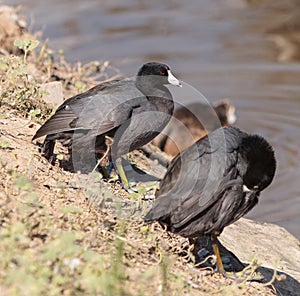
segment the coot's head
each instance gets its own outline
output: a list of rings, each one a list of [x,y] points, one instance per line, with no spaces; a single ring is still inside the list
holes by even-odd
[[[250,189],[256,189],[261,191],[267,187],[272,181],[274,177],[276,168],[276,161],[273,148],[263,137],[256,135],[248,135],[242,139],[242,142],[239,149],[242,156],[247,163],[247,167],[243,178],[246,186]]]
[[[170,84],[181,87],[182,85],[178,79],[172,74],[170,68],[166,65],[161,63],[153,62],[149,62],[145,64],[139,69],[137,76],[137,79],[143,81],[149,81],[148,77],[149,79],[150,77],[151,82],[156,85]],[[146,78],[147,75],[148,79],[144,79],[142,78]]]
[[[228,99],[223,99],[218,101],[213,104],[213,107],[219,119],[222,126],[226,126],[233,125],[236,121],[237,117],[236,116],[235,108],[231,101]]]

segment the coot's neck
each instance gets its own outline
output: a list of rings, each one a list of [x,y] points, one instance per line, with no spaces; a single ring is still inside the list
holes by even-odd
[[[174,104],[172,95],[167,87],[162,84],[160,79],[152,79],[152,76],[137,76],[136,81],[135,83],[137,88],[145,95],[147,99],[152,105],[157,107],[155,108],[161,112],[163,112],[169,114],[173,114],[174,108]]]
[[[167,98],[172,99],[172,96],[167,87],[165,87],[161,78],[157,76],[148,75],[144,75],[142,76],[137,76],[136,79],[135,84],[138,89],[146,96],[148,97],[153,96],[158,96],[162,97],[162,96]]]

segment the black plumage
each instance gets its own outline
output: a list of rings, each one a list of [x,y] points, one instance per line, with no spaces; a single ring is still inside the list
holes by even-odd
[[[54,115],[44,123],[34,136],[33,140],[45,135],[47,135],[43,145],[43,152],[46,158],[50,159],[53,154],[54,145],[56,140],[60,140],[64,145],[69,147],[78,152],[89,152],[102,153],[106,150],[105,141],[105,136],[116,137],[112,150],[113,156],[117,159],[121,156],[149,142],[164,128],[173,112],[174,106],[172,95],[165,84],[170,84],[181,86],[180,82],[173,76],[168,65],[152,62],[143,65],[138,72],[136,79],[127,79],[101,84],[83,93],[68,99],[59,107]],[[123,170],[120,166],[117,167],[122,179]],[[125,182],[125,186],[129,186],[126,178]]]
[[[156,220],[166,225],[170,231],[189,238],[194,238],[198,236],[211,236],[215,247],[216,236],[220,234],[226,226],[238,220],[256,205],[261,191],[267,187],[272,182],[276,168],[276,163],[273,149],[263,137],[256,135],[250,135],[234,127],[220,128],[203,138],[174,158],[160,184],[160,188],[156,195],[156,199],[152,208],[145,217],[145,221],[151,221]],[[219,258],[219,270],[224,271],[222,264]]]

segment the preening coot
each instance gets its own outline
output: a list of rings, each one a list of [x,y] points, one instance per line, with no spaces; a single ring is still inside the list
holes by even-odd
[[[161,183],[152,208],[145,217],[145,221],[151,221],[156,220],[167,226],[167,230],[189,238],[194,238],[198,236],[210,236],[217,259],[217,267],[220,272],[225,273],[216,242],[216,238],[226,226],[234,222],[243,216],[257,204],[260,192],[272,182],[276,168],[276,162],[273,149],[263,137],[256,135],[250,135],[234,127],[227,127],[217,129],[194,144],[173,159]]]
[[[172,95],[164,84],[169,84],[181,86],[180,82],[173,76],[168,66],[160,63],[151,62],[143,65],[139,70],[136,79],[127,79],[101,84],[85,92],[68,99],[57,109],[56,113],[41,126],[34,136],[33,140],[46,135],[43,147],[44,156],[48,159],[52,157],[56,139],[60,140],[62,144],[79,152],[87,152],[104,153],[106,149],[105,142],[105,136],[115,137],[110,156],[115,159],[116,167],[125,188],[129,186],[121,161],[121,156],[148,143],[164,128],[173,112],[174,106]]]

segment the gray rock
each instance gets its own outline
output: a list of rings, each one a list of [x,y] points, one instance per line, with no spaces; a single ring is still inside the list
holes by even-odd
[[[51,82],[43,84],[40,85],[40,91],[45,93],[44,94],[43,97],[46,103],[50,104],[53,106],[57,106],[63,103],[63,90],[62,83],[58,81],[54,81],[52,82]]]
[[[224,231],[219,238],[223,245],[236,255],[243,263],[250,262],[253,257],[257,259],[260,266],[258,270],[265,278],[265,282],[270,281],[276,268],[279,275],[285,275],[286,279],[282,281],[276,280],[273,285],[278,295],[300,295],[300,242],[291,234],[283,228],[274,224],[258,222],[243,218],[224,229]]]

